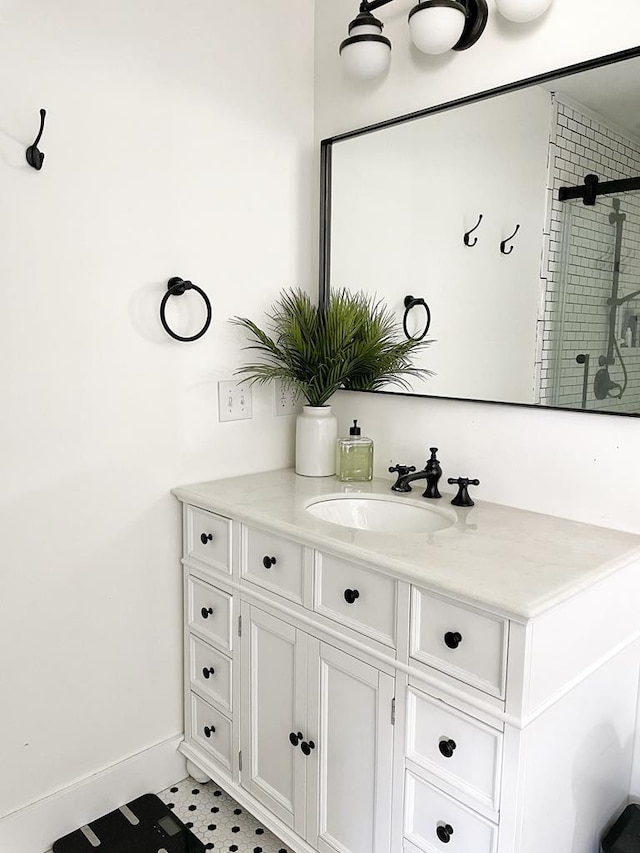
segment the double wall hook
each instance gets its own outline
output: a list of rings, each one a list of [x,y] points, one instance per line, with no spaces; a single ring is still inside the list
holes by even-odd
[[[480,214],[477,224],[469,231],[465,233],[463,238],[465,246],[474,247],[478,241],[478,237],[474,237],[473,242],[470,242],[470,235],[479,227],[484,215]]]
[[[506,244],[512,240],[515,236],[521,226],[518,223],[513,234],[501,241],[500,245],[500,249],[501,253],[507,255],[512,253],[514,247],[510,246],[508,250],[506,248]]]
[[[26,149],[26,159],[29,165],[36,170],[41,170],[45,156],[44,153],[39,151],[37,147],[43,133],[46,114],[45,109],[40,109],[40,128],[37,136],[33,144]]]

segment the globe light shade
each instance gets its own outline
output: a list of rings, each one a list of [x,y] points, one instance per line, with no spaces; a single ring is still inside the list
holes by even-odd
[[[349,36],[341,43],[339,51],[344,69],[348,75],[362,80],[375,78],[383,74],[389,66],[391,51],[391,42],[385,37],[381,35],[383,25],[370,12],[361,12],[349,26]]]
[[[427,54],[434,55],[441,54],[453,48],[461,38],[465,26],[466,18],[465,6],[453,0],[424,0],[410,11],[408,19],[412,42],[418,49]]]
[[[517,23],[526,23],[534,20],[540,16],[548,9],[551,4],[552,0],[496,0],[496,8],[501,15],[508,20]]]

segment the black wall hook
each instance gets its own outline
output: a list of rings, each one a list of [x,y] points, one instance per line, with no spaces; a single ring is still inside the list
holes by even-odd
[[[469,231],[465,233],[463,238],[465,246],[471,247],[475,246],[478,241],[477,237],[473,239],[473,242],[470,242],[470,235],[479,227],[484,215],[480,214],[477,224]]]
[[[205,334],[211,322],[212,316],[211,304],[206,294],[201,288],[189,281],[176,276],[170,279],[167,283],[167,291],[162,298],[160,309],[160,317],[162,325],[165,330],[170,336],[179,341],[188,342],[197,340]],[[166,304],[170,296],[181,296],[188,290],[195,290],[202,298],[205,304],[207,316],[204,326],[199,332],[191,336],[181,336],[174,332],[169,326],[166,320],[165,311]]]
[[[500,244],[500,250],[503,254],[507,255],[512,252],[514,247],[510,246],[508,250],[506,248],[506,244],[514,238],[520,227],[518,223],[513,234],[503,240]]]
[[[41,170],[45,156],[44,153],[39,151],[37,147],[43,133],[46,114],[45,109],[40,109],[40,128],[37,136],[33,144],[26,149],[26,160],[31,167],[37,170]]]

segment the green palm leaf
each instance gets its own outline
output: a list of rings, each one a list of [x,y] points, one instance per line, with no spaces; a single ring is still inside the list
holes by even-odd
[[[245,349],[256,351],[259,360],[240,367],[235,374],[247,377],[251,383],[264,384],[278,378],[285,384],[298,388],[311,406],[322,406],[340,388],[351,390],[377,390],[388,383],[410,391],[410,378],[421,378],[431,375],[431,371],[413,366],[412,359],[431,342],[406,340],[392,313],[381,301],[361,292],[353,294],[344,289],[332,293],[324,311],[313,304],[308,294],[298,289],[283,292],[268,316],[268,332],[248,318],[236,317],[231,321],[246,330],[250,342]]]

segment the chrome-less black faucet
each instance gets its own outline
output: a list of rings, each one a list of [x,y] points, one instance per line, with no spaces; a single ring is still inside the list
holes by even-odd
[[[430,448],[431,456],[423,469],[417,472],[415,466],[407,466],[399,464],[389,468],[389,472],[398,474],[397,480],[391,488],[394,491],[406,493],[412,491],[410,484],[412,482],[425,479],[427,482],[427,487],[422,497],[431,498],[437,498],[441,497],[438,488],[438,482],[442,474],[440,464],[436,457],[438,448]]]

